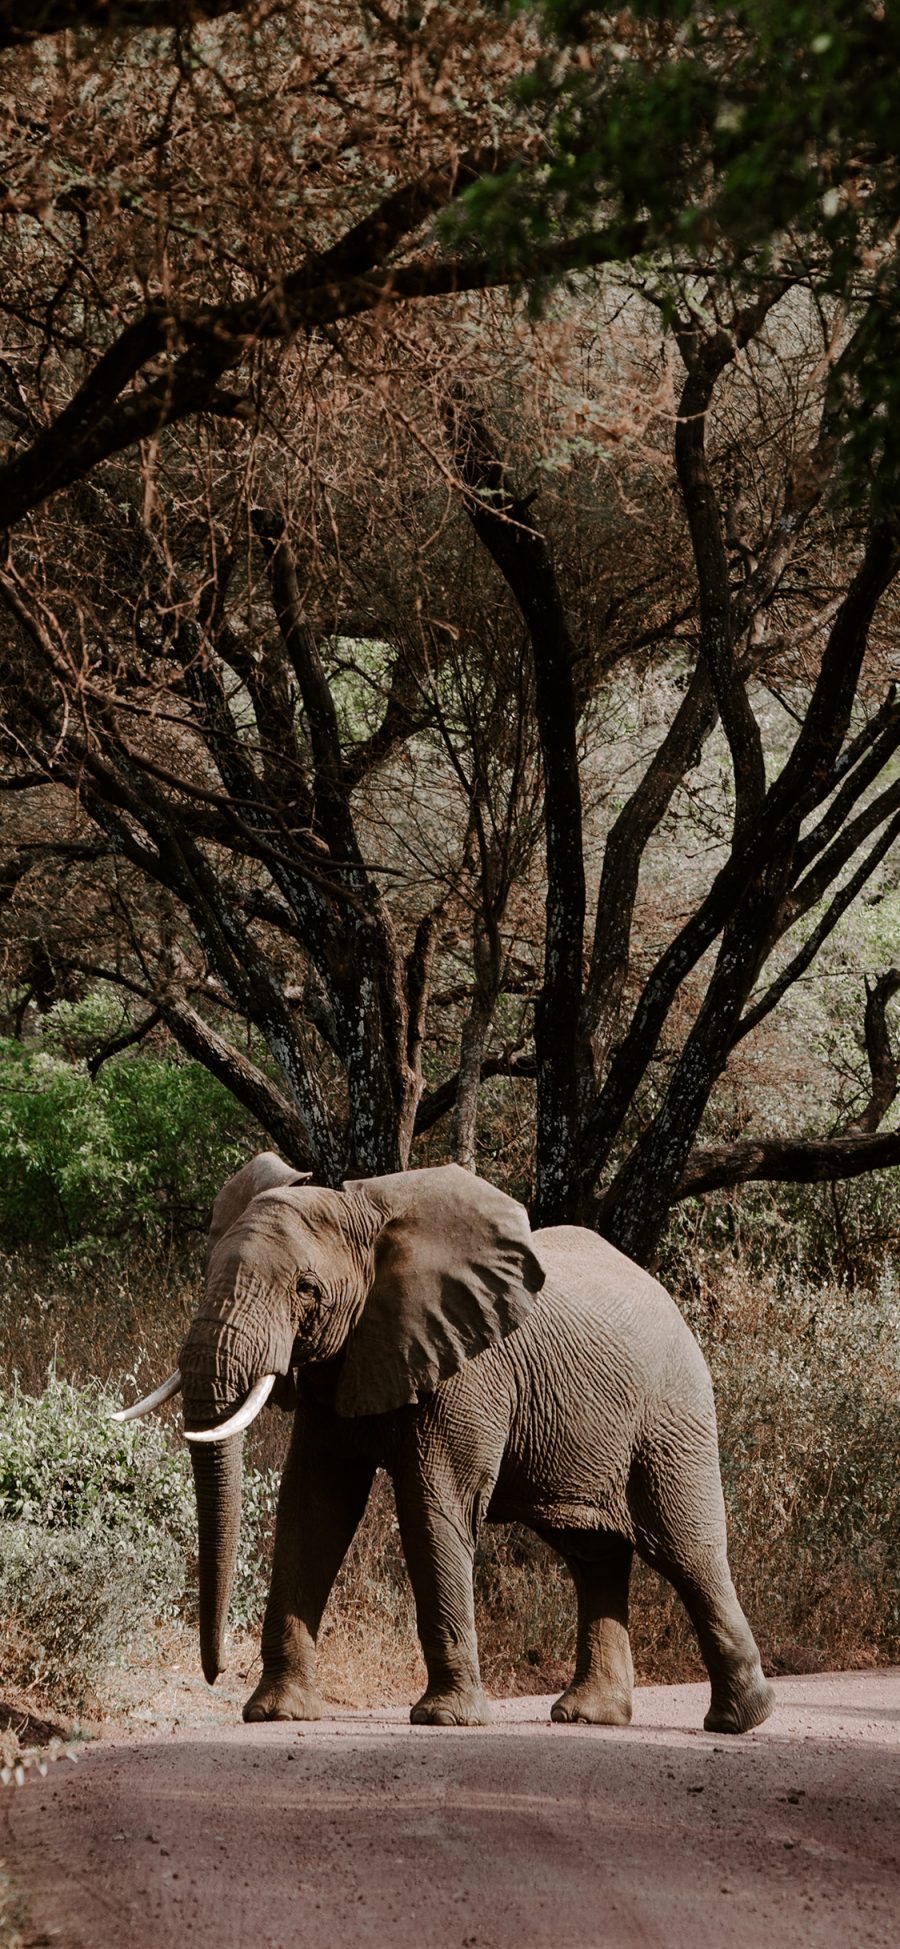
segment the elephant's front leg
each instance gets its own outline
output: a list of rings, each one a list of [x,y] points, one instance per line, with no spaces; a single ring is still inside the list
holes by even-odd
[[[245,1721],[318,1719],[324,1710],[315,1675],[315,1648],[322,1615],[336,1577],[365,1508],[375,1467],[349,1459],[323,1442],[322,1430],[304,1420],[300,1409],[282,1478],[276,1518],[272,1576],[262,1635],[263,1673],[258,1685],[242,1710]]]
[[[488,1723],[489,1709],[481,1684],[474,1613],[473,1564],[477,1525],[477,1504],[462,1496],[450,1478],[436,1492],[433,1484],[414,1473],[394,1477],[400,1533],[416,1605],[417,1628],[429,1680],[424,1694],[410,1710],[412,1724],[453,1725],[480,1725]]]

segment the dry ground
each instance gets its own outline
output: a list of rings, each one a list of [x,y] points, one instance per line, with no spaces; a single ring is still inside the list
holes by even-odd
[[[376,1949],[619,1949],[770,1949],[886,1949],[895,1942],[899,1891],[896,1789],[900,1767],[900,1670],[780,1678],[776,1715],[753,1735],[732,1741],[700,1731],[706,1687],[641,1687],[629,1731],[549,1726],[547,1699],[521,1698],[499,1705],[494,1726],[478,1731],[409,1728],[404,1707],[334,1715],[317,1726],[240,1727],[235,1721],[243,1680],[205,1697],[189,1674],[172,1674],[172,1688],[145,1709],[158,1723],[88,1747],[75,1768],[62,1762],[6,1794],[2,1846],[17,1884],[30,1895],[23,1942],[73,1949],[162,1949],[189,1941],[193,1949]]]

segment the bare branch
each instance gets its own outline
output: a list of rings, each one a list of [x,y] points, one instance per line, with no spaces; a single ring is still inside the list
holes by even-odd
[[[779,1139],[747,1140],[731,1146],[700,1146],[691,1151],[674,1194],[676,1200],[747,1182],[772,1181],[799,1183],[836,1182],[900,1164],[900,1132],[840,1137],[825,1140]]]
[[[157,1007],[139,1024],[131,1030],[107,1041],[87,1060],[87,1068],[91,1078],[95,1079],[102,1065],[111,1058],[129,1048],[140,1045],[159,1023],[163,1018],[161,1009]]]
[[[416,1115],[415,1132],[416,1136],[424,1134],[455,1107],[460,1076],[457,1071],[422,1099]],[[496,1076],[507,1076],[513,1078],[535,1078],[537,1074],[537,1062],[534,1053],[511,1053],[486,1057],[482,1062],[480,1071],[481,1081]]]
[[[734,1045],[754,1029],[777,1005],[783,997],[812,964],[824,942],[900,836],[900,813],[888,825],[873,848],[836,896],[803,945],[777,978],[741,1019],[734,1037]]]
[[[61,414],[29,446],[0,468],[0,532],[6,531],[55,493],[85,477],[99,463],[188,419],[213,409],[219,380],[225,371],[241,362],[252,344],[319,332],[345,319],[420,300],[521,284],[526,280],[621,261],[642,247],[642,225],[569,239],[535,254],[532,260],[505,263],[468,257],[431,259],[311,285],[306,265],[260,297],[237,305],[209,306],[181,313],[153,306],[122,331]],[[125,391],[160,356],[169,360],[166,379],[149,379],[138,391]],[[445,202],[454,192],[459,177],[447,172]]]
[[[700,651],[708,669],[731,754],[735,781],[735,831],[740,834],[757,815],[765,794],[765,768],[761,736],[736,656],[736,625],[731,596],[729,566],[721,511],[706,449],[707,415],[718,380],[744,343],[758,330],[779,294],[773,288],[734,320],[730,330],[719,329],[711,335],[694,321],[677,327],[676,336],[688,372],[679,403],[675,440],[676,467],[692,540],[700,603]]]

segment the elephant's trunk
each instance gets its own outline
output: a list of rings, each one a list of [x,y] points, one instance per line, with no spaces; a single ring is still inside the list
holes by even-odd
[[[235,1568],[240,1521],[243,1436],[239,1434],[216,1445],[191,1448],[197,1504],[199,1557],[199,1614],[202,1670],[211,1685],[224,1668],[223,1648],[228,1608]]]

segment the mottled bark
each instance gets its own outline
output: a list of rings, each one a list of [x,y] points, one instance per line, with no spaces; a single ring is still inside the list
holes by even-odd
[[[695,1136],[715,1082],[727,1062],[742,1009],[753,985],[773,912],[777,909],[790,868],[790,861],[767,870],[725,925],[720,951],[700,1009],[677,1062],[661,1105],[639,1138],[598,1206],[599,1227],[619,1248],[643,1263],[653,1262]]]
[[[843,1181],[875,1170],[900,1166],[900,1131],[816,1140],[769,1138],[752,1139],[725,1146],[699,1146],[690,1153],[675,1194],[675,1200],[701,1195],[711,1190],[751,1182],[815,1183]]]
[[[305,1168],[314,1157],[320,1173],[337,1179],[342,1165],[342,1154],[323,1153],[320,1130],[318,1144],[313,1140],[299,1111],[270,1078],[214,1029],[183,997],[169,996],[160,1005],[159,1012],[176,1039],[187,1052],[204,1065],[257,1120],[288,1160],[298,1168]]]

